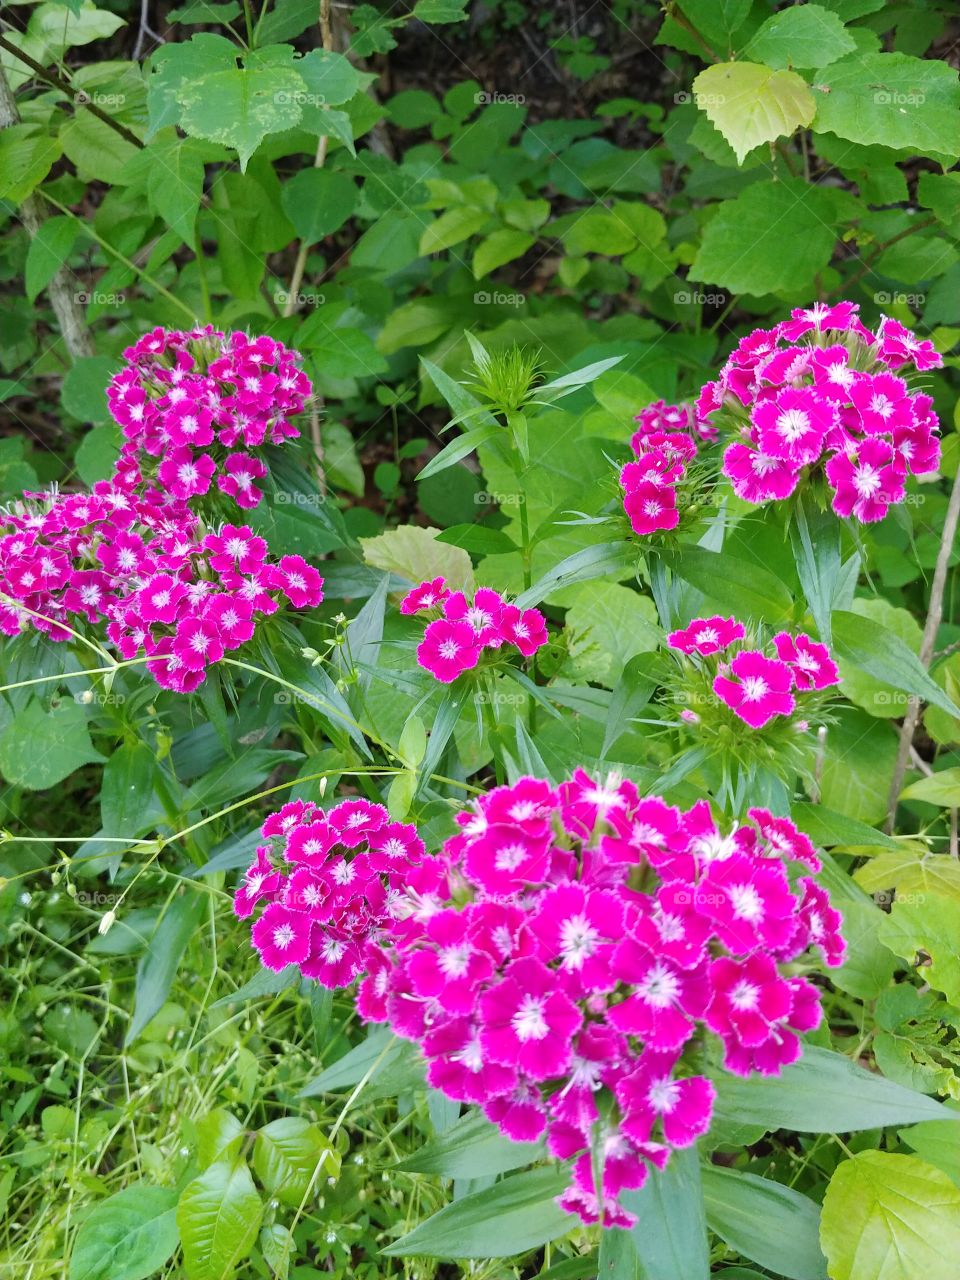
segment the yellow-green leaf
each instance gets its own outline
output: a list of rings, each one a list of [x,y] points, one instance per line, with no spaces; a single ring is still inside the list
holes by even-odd
[[[738,62],[717,64],[702,71],[692,83],[697,104],[732,146],[740,164],[755,145],[791,135],[797,127],[810,125],[817,107],[807,83],[796,73],[786,70],[774,70],[764,64]]]

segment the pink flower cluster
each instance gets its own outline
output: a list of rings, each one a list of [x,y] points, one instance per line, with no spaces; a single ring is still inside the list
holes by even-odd
[[[299,355],[267,336],[249,337],[239,331],[226,335],[209,327],[186,332],[156,328],[123,352],[127,365],[113,376],[107,391],[108,404],[126,439],[117,470],[157,481],[168,494],[183,501],[206,494],[215,478],[218,489],[242,508],[256,507],[263,495],[256,483],[269,473],[267,465],[257,451],[265,445],[282,443],[301,434],[288,419],[302,412],[311,392],[311,383],[298,365]]]
[[[429,1083],[455,1100],[476,1104],[510,1139],[530,1142],[546,1134],[549,1152],[573,1163],[572,1183],[559,1202],[587,1222],[631,1226],[634,1217],[616,1201],[620,1191],[640,1187],[651,1164],[662,1169],[672,1149],[687,1146],[708,1130],[714,1087],[699,1070],[713,1034],[722,1048],[724,1065],[735,1074],[775,1074],[801,1056],[800,1034],[817,1027],[821,1014],[817,988],[781,968],[817,947],[828,964],[841,963],[840,916],[813,877],[820,865],[811,842],[788,820],[754,808],[748,823],[726,832],[717,826],[705,801],[684,812],[614,776],[598,781],[580,770],[558,787],[530,777],[488,793],[457,819],[461,828],[438,857],[425,860],[389,905],[393,924],[368,951],[357,1005],[367,1020],[388,1022],[396,1033],[421,1045]]]
[[[400,606],[402,614],[432,613],[435,617],[428,624],[417,650],[418,663],[439,681],[449,684],[466,671],[477,666],[485,650],[498,651],[506,644],[514,646],[525,658],[533,655],[548,639],[545,619],[537,609],[521,610],[492,589],[480,587],[469,601],[463,591],[450,592],[441,576],[421,583],[407,594]]]
[[[724,450],[723,469],[738,496],[751,503],[786,499],[794,493],[807,470],[825,474],[836,514],[866,522],[882,520],[890,506],[904,501],[906,476],[936,471],[940,458],[939,429],[931,397],[911,388],[902,373],[941,367],[942,359],[930,341],[921,340],[896,321],[884,316],[874,333],[862,325],[853,302],[794,310],[789,321],[752,332],[737,345],[716,381],[704,385],[696,405],[699,422],[724,427],[739,437]]]
[[[425,849],[414,826],[393,822],[384,806],[361,799],[345,800],[326,812],[309,802],[292,800],[267,818],[261,829],[263,841],[234,898],[235,914],[243,920],[260,911],[252,927],[252,941],[266,967],[277,971],[292,963],[298,965],[302,974],[329,988],[348,986],[364,968],[364,957],[391,918],[392,907],[412,891],[417,882]]]
[[[216,533],[206,533],[185,503],[167,503],[104,481],[91,492],[27,499],[8,511],[0,543],[0,631],[12,637],[33,626],[56,642],[71,639],[70,630],[105,627],[106,637],[127,661],[145,652],[147,668],[162,687],[188,693],[204,682],[207,666],[252,638],[258,618],[275,612],[282,597],[295,607],[315,606],[323,599],[320,573],[298,556],[284,556],[277,563],[268,559],[266,543],[246,526],[225,525]]]
[[[762,728],[777,716],[789,717],[796,708],[796,695],[822,690],[839,683],[839,671],[826,646],[803,634],[777,633],[772,640],[775,656],[769,656],[760,649],[738,644],[745,639],[745,626],[733,618],[714,617],[694,619],[687,627],[672,632],[667,636],[670,647],[716,670],[711,686],[714,694],[743,721],[754,729]],[[697,720],[696,712],[686,718]]]
[[[680,521],[679,486],[697,452],[697,444],[692,433],[694,429],[692,407],[687,405],[667,405],[662,399],[647,407],[635,419],[641,424],[630,440],[636,459],[624,465],[620,472],[620,483],[624,491],[624,509],[636,534],[643,536],[675,529]]]

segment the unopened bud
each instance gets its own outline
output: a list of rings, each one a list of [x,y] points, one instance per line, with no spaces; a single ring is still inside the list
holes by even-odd
[[[116,919],[116,915],[115,911],[111,909],[104,914],[99,923],[98,928],[99,935],[103,936],[107,934],[114,923]]]

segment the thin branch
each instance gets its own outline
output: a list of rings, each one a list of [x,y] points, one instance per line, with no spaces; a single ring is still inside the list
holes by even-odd
[[[960,517],[960,470],[953,482],[932,582],[927,616],[919,654],[922,665],[927,669],[934,655],[936,639],[943,615],[943,604],[950,559]],[[897,756],[888,799],[888,813],[886,827],[888,833],[893,831],[898,800],[913,746],[913,738],[920,715],[920,698],[911,695],[901,729]]]
[[[0,48],[11,54],[31,69],[34,74],[62,92],[76,105],[82,106],[131,144],[140,149],[144,149],[144,143],[133,133],[104,111],[83,92],[78,90],[68,81],[43,66],[26,53],[4,37],[0,35]]]

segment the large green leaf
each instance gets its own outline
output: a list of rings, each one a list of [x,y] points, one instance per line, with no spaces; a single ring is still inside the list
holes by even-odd
[[[695,1147],[674,1151],[666,1168],[662,1171],[651,1168],[646,1182],[641,1190],[622,1193],[621,1200],[625,1207],[638,1215],[638,1223],[629,1233],[642,1280],[703,1280],[709,1275],[709,1254],[706,1228],[707,1224],[699,1158]]]
[[[806,1196],[773,1180],[717,1166],[706,1166],[702,1173],[707,1222],[712,1230],[741,1255],[791,1280],[826,1280],[826,1265],[818,1243],[819,1207]]]
[[[765,620],[774,623],[783,621],[791,616],[794,602],[789,588],[768,568],[723,553],[710,551],[699,547],[685,547],[676,553],[664,557],[674,574],[745,619]]]
[[[44,790],[54,786],[83,765],[103,760],[102,756],[93,748],[88,731],[86,716],[81,706],[71,700],[49,711],[45,710],[39,701],[33,699],[0,734],[0,772],[7,783],[31,790]]]
[[[250,1173],[243,1161],[224,1160],[215,1163],[187,1185],[181,1195],[176,1215],[183,1248],[185,1269],[188,1280],[229,1280],[241,1260],[248,1254],[254,1243],[263,1214],[263,1205]]]
[[[177,1248],[179,1235],[176,1218],[177,1194],[175,1190],[134,1183],[98,1204],[84,1220],[75,1240],[70,1258],[68,1280],[143,1280],[162,1268]]]
[[[341,1158],[329,1144],[319,1126],[302,1117],[286,1116],[270,1122],[258,1131],[253,1154],[253,1165],[260,1181],[267,1190],[288,1206],[297,1207],[311,1185],[322,1174],[324,1179],[338,1176]]]
[[[887,684],[932,703],[954,716],[960,717],[960,710],[930,676],[916,655],[899,636],[872,618],[868,627],[857,613],[838,611],[833,614],[833,635],[835,656]]]
[[[304,82],[293,68],[267,65],[217,71],[181,86],[177,96],[183,110],[179,124],[187,134],[220,143],[237,150],[242,172],[250,159],[266,135],[295,127],[301,119],[301,101],[306,91]]]
[[[150,822],[149,813],[156,767],[156,754],[144,742],[122,744],[109,758],[104,768],[100,798],[102,823],[105,833],[117,836],[142,834],[144,821]]]
[[[731,145],[740,164],[754,147],[792,134],[796,128],[810,124],[817,106],[806,82],[796,73],[756,63],[738,61],[716,64],[701,72],[692,83],[697,104]]]
[[[913,964],[919,954],[923,959],[922,972],[925,980],[936,990],[942,992],[953,1005],[960,1007],[960,901],[941,894],[927,892],[897,899],[878,927],[880,939],[891,951]]]
[[[806,295],[816,276],[830,261],[837,238],[835,206],[830,193],[796,178],[777,182],[758,182],[746,188],[736,199],[725,200],[704,231],[702,242],[689,272],[689,279],[717,284],[737,294],[759,295],[776,292]],[[790,253],[784,252],[784,245],[790,245]]]
[[[856,53],[834,63],[817,75],[813,90],[817,105],[813,130],[835,134],[860,145],[877,145],[955,160],[960,153],[960,132],[957,121],[960,104],[960,84],[955,70],[942,60],[920,58],[901,53]]]
[[[715,1110],[718,1119],[734,1124],[762,1125],[766,1130],[784,1129],[813,1133],[840,1133],[933,1119],[949,1120],[953,1114],[939,1103],[862,1068],[839,1053],[808,1045],[801,1059],[776,1077],[755,1076],[743,1078],[721,1073],[715,1078],[718,1094]]]
[[[31,239],[24,268],[25,290],[30,303],[34,302],[39,293],[47,286],[59,270],[64,267],[80,232],[80,225],[77,219],[69,216],[57,216],[45,220]]]
[[[207,897],[203,893],[188,890],[185,894],[174,899],[167,908],[140,961],[137,972],[134,1009],[124,1041],[125,1045],[133,1043],[143,1029],[161,1008],[166,1000],[183,953],[196,930],[207,907]]]
[[[512,1176],[483,1191],[472,1194],[447,1206],[382,1251],[387,1256],[418,1256],[456,1258],[510,1257],[539,1246],[568,1232],[571,1226],[571,1216],[556,1204],[556,1198],[570,1182],[567,1170],[543,1168]]]
[[[281,194],[281,205],[297,232],[298,237],[306,244],[314,244],[341,227],[353,213],[359,196],[358,188],[350,176],[337,170],[311,168],[302,170],[284,184]]]
[[[516,1143],[504,1137],[499,1130],[478,1111],[472,1111],[460,1119],[442,1135],[399,1163],[398,1168],[408,1172],[426,1173],[448,1178],[478,1178],[510,1171],[539,1159],[543,1153],[542,1143]]]
[[[745,56],[758,59],[769,67],[820,68],[852,52],[856,47],[856,41],[836,14],[815,3],[806,3],[774,14],[763,22],[743,51]]]
[[[914,1157],[871,1150],[859,1153],[836,1168],[823,1201],[821,1240],[833,1280],[955,1280],[960,1249],[960,1191],[943,1172]]]

